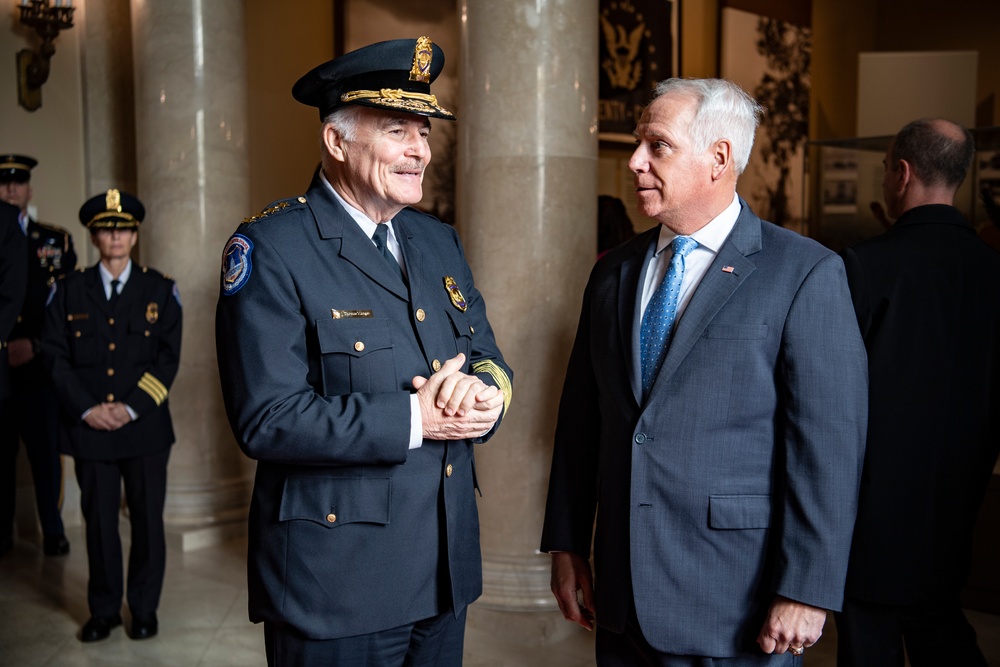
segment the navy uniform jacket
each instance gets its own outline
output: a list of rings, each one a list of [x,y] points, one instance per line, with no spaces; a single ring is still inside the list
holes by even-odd
[[[18,223],[19,208],[0,201],[0,400],[9,394],[9,371],[7,355],[7,342],[15,325],[23,303],[27,276],[25,247],[26,241]]]
[[[926,205],[907,210],[885,234],[846,249],[843,254],[860,328],[869,354],[870,412],[865,463],[847,583],[848,597],[884,604],[908,605],[956,594],[968,579],[975,521],[1000,450],[1000,253],[986,245],[957,209],[943,205]]]
[[[45,224],[29,219],[27,227],[27,289],[22,309],[16,326],[9,339],[27,338],[33,341],[40,341],[44,323],[45,305],[53,282],[73,272],[76,266],[77,259],[71,234],[62,228]],[[12,370],[12,378],[17,385],[36,388],[49,385],[50,380],[36,349],[36,356],[31,362]]]
[[[229,243],[223,260],[223,290],[217,310],[217,349],[226,408],[236,439],[246,455],[258,462],[249,520],[249,618],[291,626],[312,639],[330,639],[392,628],[453,609],[457,614],[481,594],[481,560],[472,441],[424,441],[420,448],[409,450],[411,378],[431,376],[434,366],[462,352],[468,358],[463,372],[474,372],[489,385],[500,386],[509,401],[511,372],[502,359],[456,231],[434,218],[407,208],[392,220],[408,269],[409,291],[361,229],[317,178],[305,197],[279,202],[260,219],[241,226]],[[457,289],[447,290],[446,279],[453,278]]]
[[[597,623],[611,631],[623,631],[632,601],[644,636],[656,650],[673,654],[719,657],[762,655],[755,641],[776,594],[826,609],[839,609],[842,600],[862,462],[867,404],[866,356],[853,312],[842,260],[816,242],[757,218],[742,199],[739,218],[677,322],[665,357],[647,396],[642,396],[639,345],[639,307],[644,274],[661,230],[657,226],[605,255],[592,272],[567,373],[558,420],[542,544],[544,551],[572,551],[588,559],[593,539]]]
[[[97,265],[74,273],[57,282],[47,311],[42,345],[43,357],[51,372],[63,415],[60,443],[61,452],[80,459],[95,460],[117,460],[150,454],[168,448],[175,440],[166,396],[178,370],[181,341],[181,310],[174,281],[153,270],[134,265],[113,310],[107,301]],[[138,418],[120,429],[110,432],[93,430],[80,419],[86,411],[99,403],[122,401],[138,414]]]

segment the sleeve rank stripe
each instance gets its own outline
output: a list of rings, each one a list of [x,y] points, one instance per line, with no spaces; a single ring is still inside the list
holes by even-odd
[[[504,395],[504,406],[503,413],[505,415],[512,398],[512,386],[509,378],[506,374],[496,363],[491,360],[484,360],[472,364],[471,368],[474,373],[485,373],[491,376]]]
[[[148,372],[142,376],[138,382],[138,387],[151,396],[158,407],[167,399],[168,391],[164,385]]]

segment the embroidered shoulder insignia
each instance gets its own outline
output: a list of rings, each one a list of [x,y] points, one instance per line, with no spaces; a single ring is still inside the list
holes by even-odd
[[[222,259],[222,291],[224,296],[231,296],[240,290],[249,279],[252,269],[251,255],[253,247],[252,240],[240,234],[234,234],[226,245]]]
[[[261,220],[281,211],[291,206],[296,202],[300,204],[306,203],[306,198],[301,196],[296,198],[288,200],[283,200],[263,209],[260,213],[243,219],[242,224],[251,224]]]

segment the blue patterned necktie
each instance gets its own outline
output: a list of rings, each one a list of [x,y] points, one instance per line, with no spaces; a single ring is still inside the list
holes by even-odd
[[[378,224],[374,233],[372,239],[384,258],[391,266],[394,270],[394,272],[405,284],[405,280],[400,266],[395,257],[388,248],[387,243],[388,227],[384,224]]]
[[[672,242],[673,254],[667,271],[646,308],[641,325],[641,346],[642,382],[643,396],[647,396],[653,380],[665,356],[669,339],[675,320],[684,270],[685,257],[699,245],[693,238],[678,236]]]

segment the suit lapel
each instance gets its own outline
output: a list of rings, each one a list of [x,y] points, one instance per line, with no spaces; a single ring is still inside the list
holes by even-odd
[[[621,348],[624,352],[626,373],[637,405],[641,404],[642,400],[640,349],[639,341],[641,301],[641,286],[645,278],[645,270],[655,249],[661,226],[657,225],[643,235],[646,240],[637,242],[634,247],[634,253],[620,265],[618,300],[618,319],[621,337]]]
[[[340,256],[355,266],[372,280],[402,299],[408,299],[407,288],[387,264],[372,242],[320,180],[317,171],[308,193],[308,202],[313,212],[319,234],[322,239],[341,238]]]
[[[657,385],[665,385],[689,353],[717,313],[742,283],[755,269],[755,264],[748,257],[761,249],[761,222],[741,198],[741,212],[733,229],[706,273],[677,323],[669,344],[666,356],[650,390],[650,396],[656,391]]]

